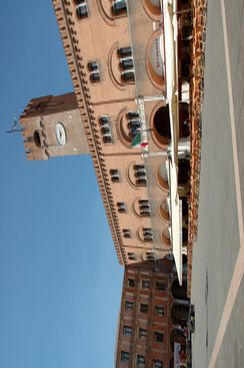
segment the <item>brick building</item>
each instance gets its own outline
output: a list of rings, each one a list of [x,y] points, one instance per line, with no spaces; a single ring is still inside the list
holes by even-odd
[[[189,307],[189,302],[186,295],[186,282],[183,280],[183,287],[179,287],[177,277],[169,263],[166,268],[166,264],[161,262],[156,265],[143,263],[140,265],[126,266],[124,276],[120,312],[119,317],[115,357],[115,368],[130,368],[134,367],[143,368],[147,367],[154,368],[160,368],[164,367],[173,368],[174,350],[174,342],[181,342],[182,350],[185,343],[184,329],[188,315]]]

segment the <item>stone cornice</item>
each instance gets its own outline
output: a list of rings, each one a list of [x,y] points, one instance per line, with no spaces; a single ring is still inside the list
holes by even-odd
[[[59,28],[61,35],[66,56],[76,96],[82,119],[90,153],[92,158],[95,171],[107,217],[118,258],[120,264],[124,264],[125,254],[123,254],[122,243],[120,236],[120,230],[118,218],[113,201],[112,192],[104,158],[101,154],[102,149],[100,140],[93,123],[95,120],[93,108],[90,102],[91,98],[87,76],[85,72],[85,67],[83,63],[82,53],[78,45],[77,33],[74,27],[74,22],[71,7],[71,1],[67,0],[52,0],[54,7]]]

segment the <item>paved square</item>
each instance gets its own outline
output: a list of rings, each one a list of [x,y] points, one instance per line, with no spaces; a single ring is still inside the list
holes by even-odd
[[[193,367],[199,368],[214,367],[244,367],[244,349],[243,272],[244,268],[243,235],[243,220],[242,213],[244,189],[244,92],[243,87],[244,61],[244,2],[240,0],[230,1],[219,0],[213,1],[208,0],[205,82],[205,95],[203,107],[202,150],[199,210],[198,238],[194,247],[193,260],[192,300],[196,310],[196,331],[193,337]]]

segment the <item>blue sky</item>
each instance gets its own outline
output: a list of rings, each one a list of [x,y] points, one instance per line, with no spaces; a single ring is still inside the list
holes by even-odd
[[[87,367],[108,368],[113,367],[115,335],[120,302],[123,268],[119,266],[107,222],[90,157],[86,156],[58,158],[47,161],[28,162],[25,157],[21,136],[4,133],[10,126],[14,114],[19,115],[31,98],[49,94],[57,95],[73,90],[72,85],[61,42],[51,0],[41,1],[34,0],[16,1],[2,0],[0,30],[1,34],[0,83],[1,106],[0,111],[0,212],[0,351],[0,368],[57,368],[66,368]]]

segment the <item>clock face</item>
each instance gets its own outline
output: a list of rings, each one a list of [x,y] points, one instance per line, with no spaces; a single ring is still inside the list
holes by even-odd
[[[61,146],[64,146],[66,143],[66,132],[64,127],[62,123],[57,123],[55,129],[56,134],[56,138],[58,142]]]

